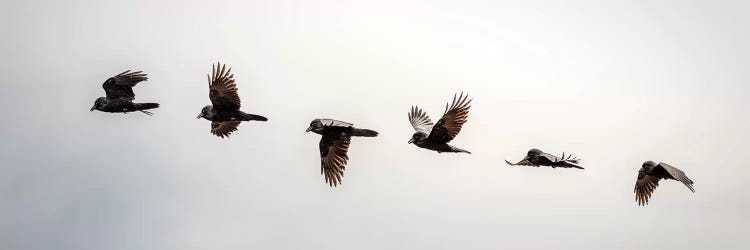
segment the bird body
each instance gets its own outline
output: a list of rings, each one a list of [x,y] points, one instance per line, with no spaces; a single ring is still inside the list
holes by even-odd
[[[435,143],[429,140],[425,139],[417,139],[412,141],[413,144],[421,148],[422,148],[438,152],[438,153],[449,152],[460,153],[458,152],[465,153],[472,153],[466,150],[458,148],[447,143]],[[428,135],[420,135],[416,138],[426,138]]]
[[[330,126],[323,130],[319,131],[311,130],[311,131],[324,137],[376,137],[378,134],[378,132],[372,130],[366,129],[361,129],[353,127],[342,127]]]
[[[548,166],[554,168],[560,167],[565,168],[570,168],[585,169],[579,165],[580,159],[574,158],[570,155],[566,158],[564,152],[561,158],[554,155],[546,153],[538,149],[532,149],[527,152],[527,156],[519,162],[514,164],[506,160],[506,163],[514,166],[518,165],[523,166],[532,166],[536,167],[543,166]]]
[[[418,147],[438,152],[439,153],[447,152],[464,153],[470,153],[469,151],[452,146],[447,143],[454,139],[460,131],[464,123],[467,121],[471,100],[467,101],[468,95],[460,94],[456,94],[451,105],[446,104],[446,108],[444,114],[436,124],[432,123],[428,115],[415,105],[408,114],[408,118],[415,131],[408,143],[412,143]]]
[[[658,185],[660,180],[664,179],[671,180],[676,180],[682,182],[687,188],[693,192],[695,192],[693,186],[694,182],[686,176],[684,172],[666,163],[661,163],[657,164],[652,161],[647,161],[643,163],[638,175],[634,190],[636,194],[636,200],[639,206],[647,205],[652,194]]]
[[[239,110],[214,109],[212,106],[206,106],[209,107],[205,114],[201,117],[211,121],[267,121],[268,119],[264,117],[259,115],[249,114]]]
[[[353,124],[331,119],[314,119],[310,124],[306,131],[315,133],[321,135],[321,139],[319,143],[319,147],[321,160],[321,173],[324,177],[326,183],[333,187],[341,184],[341,179],[349,159],[347,155],[348,149],[351,142],[351,137],[376,137],[378,132],[368,129],[353,128]]]
[[[102,86],[106,93],[106,97],[100,97],[95,100],[95,102],[90,111],[97,110],[104,112],[115,113],[126,113],[139,111],[149,115],[153,114],[147,110],[160,107],[158,103],[134,103],[135,95],[132,89],[135,86],[140,82],[148,80],[147,75],[141,72],[143,71],[130,72],[129,70],[109,78],[104,82]]]
[[[218,63],[217,66],[213,66],[211,75],[208,76],[209,91],[209,95],[212,105],[205,106],[197,117],[198,119],[203,118],[212,121],[211,126],[211,133],[222,138],[227,137],[236,130],[241,121],[267,121],[267,118],[259,115],[251,114],[246,113],[240,110],[241,103],[234,80],[231,68],[227,70],[225,66]]]
[[[113,99],[109,100],[102,96],[100,103],[96,105],[96,109],[103,112],[116,113],[125,113],[129,112],[142,111],[159,107],[159,103],[135,103],[131,101],[123,99]]]

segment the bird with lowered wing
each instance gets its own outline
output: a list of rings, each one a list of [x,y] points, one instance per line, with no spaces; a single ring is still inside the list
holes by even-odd
[[[321,135],[321,139],[319,143],[321,162],[321,173],[324,177],[325,181],[328,185],[333,187],[341,184],[341,182],[348,159],[347,153],[351,142],[351,137],[376,137],[379,133],[373,130],[356,128],[351,123],[330,119],[313,119],[305,132],[313,132]]]
[[[671,180],[677,180],[684,184],[690,191],[695,192],[693,186],[694,182],[686,176],[684,172],[672,166],[665,163],[661,163],[657,164],[652,161],[647,161],[643,163],[638,175],[634,190],[636,196],[636,200],[639,206],[643,206],[647,205],[652,194],[658,185],[660,180],[664,179]]]

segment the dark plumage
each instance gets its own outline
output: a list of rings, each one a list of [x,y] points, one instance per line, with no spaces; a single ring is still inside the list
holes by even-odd
[[[658,185],[658,182],[662,179],[667,179],[676,180],[682,182],[687,188],[693,192],[695,192],[693,185],[693,181],[686,176],[683,171],[664,163],[657,164],[652,161],[647,161],[643,163],[638,175],[634,190],[636,196],[636,200],[639,206],[647,205],[650,197]]]
[[[104,82],[102,86],[106,93],[106,97],[99,97],[89,111],[98,110],[103,112],[116,113],[123,113],[139,111],[151,116],[153,114],[146,110],[160,107],[158,103],[134,103],[135,95],[132,89],[135,86],[140,82],[149,80],[146,74],[141,71],[131,72],[129,70],[109,78]]]
[[[347,153],[351,140],[351,136],[360,137],[376,137],[379,133],[373,130],[356,128],[350,123],[329,119],[314,119],[310,124],[306,131],[307,132],[311,131],[322,136],[319,145],[321,161],[321,174],[324,175],[325,181],[330,186],[336,186],[340,184],[344,173],[345,167],[348,161]]]
[[[225,65],[218,64],[212,67],[212,74],[208,76],[209,90],[209,95],[212,105],[205,106],[197,117],[198,119],[203,118],[212,121],[211,126],[211,133],[222,138],[227,137],[236,130],[241,121],[267,121],[267,118],[259,115],[245,113],[240,110],[241,103],[233,77],[231,73],[231,69],[226,69]]]
[[[467,121],[471,100],[467,101],[468,95],[464,96],[462,92],[460,95],[455,94],[451,105],[446,104],[446,108],[442,117],[438,120],[437,124],[433,124],[427,114],[418,107],[414,105],[408,115],[409,121],[416,131],[408,142],[414,144],[419,147],[435,151],[439,153],[446,152],[459,152],[470,153],[470,152],[447,144],[455,138],[460,131],[463,125]]]
[[[570,168],[585,169],[579,165],[580,159],[574,158],[569,154],[566,159],[564,152],[561,158],[544,152],[538,149],[532,149],[528,151],[527,155],[524,159],[517,163],[512,163],[506,160],[505,162],[510,165],[532,166],[536,167],[543,166],[548,166],[554,168],[560,167],[565,168]]]

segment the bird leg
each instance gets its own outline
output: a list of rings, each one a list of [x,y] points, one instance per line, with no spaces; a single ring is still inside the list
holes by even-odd
[[[144,110],[141,110],[139,111],[150,116],[154,115],[153,114],[152,112]]]

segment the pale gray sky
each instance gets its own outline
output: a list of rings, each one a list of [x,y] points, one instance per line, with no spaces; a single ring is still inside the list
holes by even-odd
[[[750,53],[749,2],[745,1],[276,1],[4,1],[0,3],[1,105],[5,107],[0,132],[0,249],[624,249],[746,249],[750,202],[748,163],[742,159],[750,148],[748,105]],[[405,117],[411,105],[419,104],[436,121],[454,92],[467,91],[474,100],[469,120],[453,144],[471,151],[472,155],[438,154],[406,144],[413,131]],[[194,118],[208,102],[206,75],[218,59],[233,67],[245,110],[269,117],[268,123],[246,123],[228,140],[209,134],[210,122]],[[329,189],[319,172],[318,135],[303,133],[310,120],[323,117],[339,119],[381,132],[378,138],[354,138],[343,186]],[[95,98],[104,95],[100,84],[108,77],[128,69],[146,71],[151,80],[136,87],[137,101],[162,103],[153,118],[135,112],[126,115],[88,112]],[[648,207],[637,207],[632,191],[637,171],[644,160],[664,161],[682,169],[695,181],[695,195],[677,182],[662,182]],[[533,146],[552,153],[571,152],[582,158],[586,170],[509,167],[502,160],[518,160]]]

